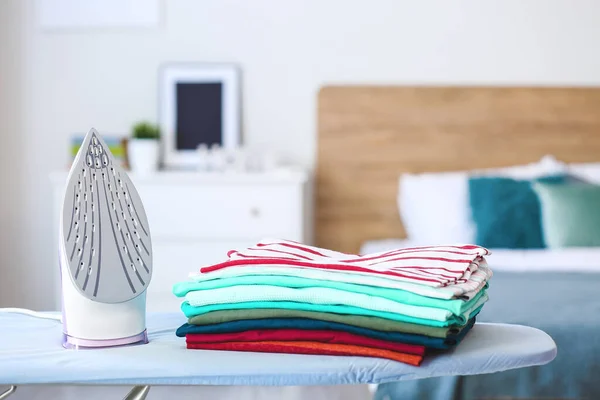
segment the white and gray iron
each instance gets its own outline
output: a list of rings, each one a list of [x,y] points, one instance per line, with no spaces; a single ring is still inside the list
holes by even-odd
[[[68,178],[60,222],[60,259],[62,298],[63,346],[67,348],[108,347],[148,342],[146,331],[146,291],[152,276],[152,250],[150,233],[147,218],[140,198],[132,182],[125,172],[115,161],[108,147],[96,130],[92,128],[85,138],[74,160]]]

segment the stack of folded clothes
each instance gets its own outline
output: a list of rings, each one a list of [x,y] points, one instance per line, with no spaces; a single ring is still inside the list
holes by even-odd
[[[223,262],[205,267],[191,274],[187,280],[174,285],[173,294],[184,299],[181,309],[189,320],[177,330],[177,335],[186,338],[187,348],[221,350],[377,357],[419,366],[427,349],[446,349],[458,345],[475,323],[475,318],[488,299],[487,292],[488,282],[492,275],[484,257],[491,253],[486,249],[475,245],[415,247],[364,255],[351,255],[285,240],[264,240],[249,248],[229,251]]]

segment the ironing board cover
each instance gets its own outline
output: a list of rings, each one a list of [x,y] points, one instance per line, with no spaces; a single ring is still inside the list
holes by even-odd
[[[271,385],[285,386],[305,385],[364,384],[427,378],[439,376],[484,374],[549,363],[557,354],[555,342],[544,332],[534,328],[517,325],[477,323],[461,344],[453,351],[426,357],[421,367],[416,367],[388,360],[373,358],[189,350],[185,348],[185,340],[175,336],[174,330],[187,320],[180,314],[149,314],[147,319],[149,344],[137,346],[89,350],[66,350],[61,345],[61,324],[57,321],[36,318],[25,315],[0,313],[0,384],[89,384],[166,385]]]

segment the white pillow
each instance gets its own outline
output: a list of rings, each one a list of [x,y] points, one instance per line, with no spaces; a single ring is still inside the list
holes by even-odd
[[[468,204],[467,172],[443,173],[405,174],[400,177],[400,189],[398,200],[400,214],[408,239],[433,244],[470,243],[474,235],[474,229],[470,221],[470,210]]]
[[[471,219],[471,212],[469,204],[468,181],[469,176],[502,176],[517,179],[532,179],[546,175],[565,172],[566,166],[551,156],[545,156],[539,161],[534,163],[503,168],[435,173],[405,174],[400,176],[397,201],[401,218],[408,238],[423,243],[439,244],[446,243],[473,243],[475,239],[475,227]]]

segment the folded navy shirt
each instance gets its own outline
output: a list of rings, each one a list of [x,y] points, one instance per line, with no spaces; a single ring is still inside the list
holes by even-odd
[[[234,321],[210,325],[205,325],[199,326],[186,323],[177,329],[176,335],[184,338],[186,334],[203,333],[217,333],[240,332],[249,330],[266,329],[293,329],[316,330],[328,330],[341,331],[376,339],[424,346],[428,348],[446,349],[456,345],[461,341],[471,329],[475,323],[475,315],[458,334],[449,336],[445,338],[440,338],[430,337],[423,335],[394,332],[388,332],[380,331],[334,322],[324,321],[302,318],[289,318],[255,319]],[[475,314],[479,313],[478,309]]]

